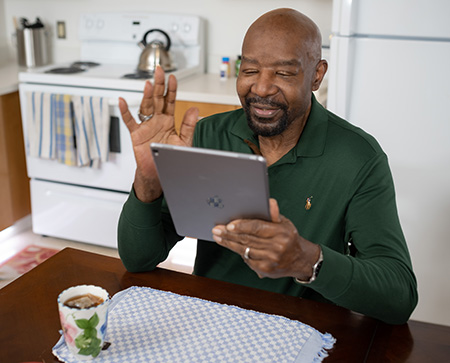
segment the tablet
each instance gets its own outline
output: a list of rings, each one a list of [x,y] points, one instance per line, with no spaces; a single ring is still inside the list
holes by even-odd
[[[268,176],[266,162],[262,156],[192,147],[185,147],[162,144],[152,143],[150,147],[154,158],[164,195],[178,235],[212,241],[212,228],[219,224],[226,224],[235,219],[241,218],[270,220]]]

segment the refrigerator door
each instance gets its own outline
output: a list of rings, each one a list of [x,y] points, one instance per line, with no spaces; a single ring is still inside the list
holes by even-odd
[[[411,164],[437,164],[442,161],[450,159],[450,118],[448,109],[450,90],[450,73],[444,64],[450,57],[450,42],[433,41],[332,37],[328,98],[328,108],[333,112],[375,135],[387,153],[395,160]],[[433,145],[432,149],[424,150],[426,145]]]
[[[413,37],[450,39],[450,28],[449,23],[450,5],[450,1],[446,0],[375,0],[333,0],[332,33],[347,36],[358,34],[363,35],[376,36]]]

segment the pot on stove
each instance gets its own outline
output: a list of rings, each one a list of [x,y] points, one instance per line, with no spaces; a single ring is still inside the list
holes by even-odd
[[[170,50],[171,42],[169,35],[161,29],[151,29],[145,33],[142,40],[137,44],[141,47],[142,51],[140,57],[138,67],[138,71],[143,72],[153,73],[155,70],[157,65],[160,65],[166,72],[176,70],[169,51]],[[164,35],[166,39],[166,45],[159,40],[154,40],[147,44],[147,36],[153,32],[158,32]]]

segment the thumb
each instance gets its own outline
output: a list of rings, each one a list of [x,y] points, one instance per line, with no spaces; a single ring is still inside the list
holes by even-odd
[[[187,145],[192,146],[193,141],[193,137],[196,124],[199,118],[199,112],[198,108],[192,107],[187,110],[183,118],[180,129],[180,137]]]
[[[281,220],[278,203],[277,202],[274,198],[270,198],[269,201],[270,213],[272,222],[276,223],[280,223],[281,221]]]

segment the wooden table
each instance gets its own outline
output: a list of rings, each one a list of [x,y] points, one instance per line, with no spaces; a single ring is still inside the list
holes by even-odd
[[[338,341],[325,362],[448,362],[450,358],[450,327],[411,321],[401,326],[391,326],[339,307],[255,289],[162,269],[144,273],[128,273],[119,259],[67,248],[0,290],[0,362],[16,363],[23,362],[55,362],[59,361],[52,355],[52,348],[58,340],[60,327],[56,300],[60,292],[68,287],[80,284],[94,284],[104,287],[112,295],[131,286],[145,286],[241,307],[267,313],[280,315],[307,323],[322,332],[330,332]]]

